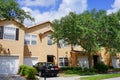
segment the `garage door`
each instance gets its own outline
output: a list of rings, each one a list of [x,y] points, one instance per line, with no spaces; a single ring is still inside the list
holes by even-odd
[[[83,68],[85,68],[85,67],[89,68],[89,66],[88,57],[82,56],[80,57],[78,57],[78,65]]]
[[[112,57],[112,64],[114,68],[120,68],[119,63],[119,59],[115,58],[117,57]]]
[[[17,74],[19,66],[19,57],[17,56],[0,56],[0,74]]]
[[[33,66],[34,65],[38,62],[38,58],[36,57],[31,57],[29,58],[24,58],[24,64],[29,66]]]

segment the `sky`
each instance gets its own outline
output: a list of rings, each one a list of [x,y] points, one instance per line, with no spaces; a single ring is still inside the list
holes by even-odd
[[[24,23],[24,25],[28,26],[28,27],[42,23],[48,21],[52,21],[56,19],[60,19],[60,18],[65,16],[66,15],[70,13],[68,12],[75,12],[79,14],[80,14],[86,10],[91,10],[95,8],[97,10],[101,10],[99,9],[106,10],[107,12],[107,14],[113,13],[117,12],[120,8],[120,0],[17,0],[17,1],[20,5],[21,9],[26,10],[24,11],[32,13],[30,14],[35,20],[35,22],[32,22],[26,19]]]

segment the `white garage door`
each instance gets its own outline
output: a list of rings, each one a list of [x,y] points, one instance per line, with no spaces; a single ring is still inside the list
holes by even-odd
[[[17,74],[19,66],[19,57],[17,56],[0,56],[0,74]]]
[[[80,56],[79,58],[78,56],[78,65],[83,68],[87,67],[88,69],[89,67],[88,57],[84,56]]]
[[[114,68],[120,68],[119,63],[119,59],[115,58],[117,57],[112,57],[112,64]]]
[[[34,65],[38,62],[38,58],[37,57],[33,57],[27,58],[28,57],[24,58],[24,64],[29,66],[33,66]]]

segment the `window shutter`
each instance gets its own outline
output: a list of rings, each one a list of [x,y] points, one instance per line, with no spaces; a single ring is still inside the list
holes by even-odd
[[[20,29],[16,28],[16,40],[19,40],[19,30]]]
[[[0,27],[0,39],[3,39],[3,32],[4,32],[3,28],[5,27],[1,26]]]

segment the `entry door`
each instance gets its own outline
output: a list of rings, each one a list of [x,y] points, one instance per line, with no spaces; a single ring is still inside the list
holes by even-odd
[[[52,55],[47,55],[47,62],[54,62],[54,56]]]
[[[98,64],[98,56],[96,55],[93,56],[94,66],[97,62]]]

